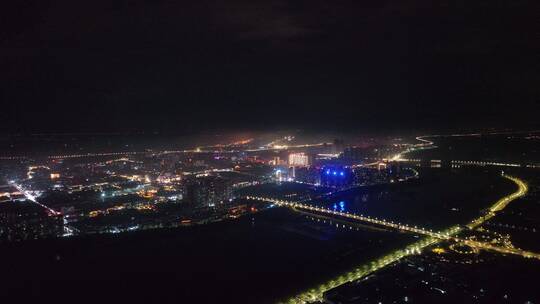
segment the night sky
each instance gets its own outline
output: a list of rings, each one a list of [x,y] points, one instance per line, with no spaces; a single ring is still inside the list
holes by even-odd
[[[416,129],[479,127],[536,127],[540,110],[540,8],[537,0],[440,0],[373,0],[297,1],[293,0],[99,1],[33,1],[19,0],[0,5],[0,125],[3,132],[87,132],[154,131],[181,133],[207,129],[253,129],[293,127],[331,129]]]

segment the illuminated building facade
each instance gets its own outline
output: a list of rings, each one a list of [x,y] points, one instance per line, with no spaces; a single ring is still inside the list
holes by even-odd
[[[301,167],[308,166],[309,164],[309,156],[304,153],[292,153],[290,154],[289,155],[289,166],[296,166]]]
[[[200,207],[214,207],[223,202],[232,198],[232,187],[229,182],[221,178],[214,176],[207,176],[203,177],[200,177],[187,181],[185,185],[185,198],[188,203]]]

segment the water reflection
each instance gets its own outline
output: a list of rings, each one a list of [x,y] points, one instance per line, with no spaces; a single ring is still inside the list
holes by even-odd
[[[346,207],[346,203],[345,201],[341,201],[338,203],[334,203],[333,206],[333,210],[344,212],[347,211]]]

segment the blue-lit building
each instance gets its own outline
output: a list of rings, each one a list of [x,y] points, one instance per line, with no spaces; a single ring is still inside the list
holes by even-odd
[[[344,187],[352,185],[354,180],[351,168],[343,166],[324,166],[321,171],[321,185],[332,187]]]

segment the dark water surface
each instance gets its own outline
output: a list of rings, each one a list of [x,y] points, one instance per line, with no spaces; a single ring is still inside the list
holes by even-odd
[[[221,303],[272,303],[331,278],[347,269],[414,241],[413,236],[372,230],[351,231],[337,228],[333,225],[317,223],[287,209],[277,208],[231,221],[174,230],[148,231],[116,235],[82,237],[70,239],[45,240],[16,244],[1,245],[2,292],[0,296],[4,298],[18,297],[30,300],[53,299],[58,296],[89,299],[109,302],[113,299],[128,302]]]

